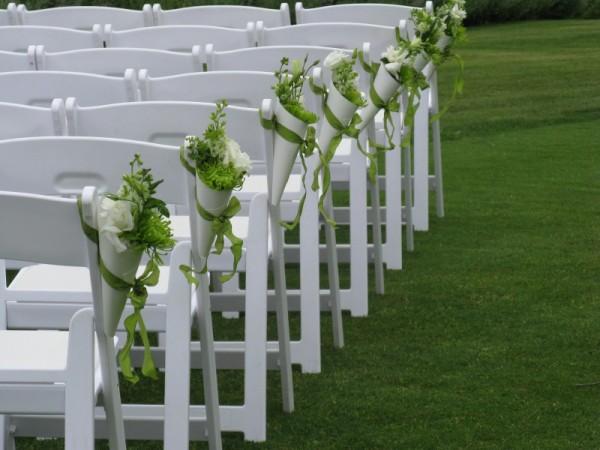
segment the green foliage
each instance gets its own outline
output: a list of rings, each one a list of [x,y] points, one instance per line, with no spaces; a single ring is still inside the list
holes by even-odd
[[[307,124],[317,123],[319,117],[304,107],[304,99],[302,92],[305,81],[309,79],[308,72],[320,62],[317,60],[307,66],[308,58],[307,54],[303,61],[297,60],[291,61],[291,71],[289,67],[290,61],[287,57],[282,57],[280,68],[273,73],[277,79],[277,83],[272,87],[277,98],[285,110]]]
[[[113,201],[126,201],[132,204],[131,212],[133,217],[133,230],[120,232],[120,236],[131,248],[145,251],[150,258],[162,265],[161,252],[170,251],[175,244],[169,220],[169,211],[165,202],[155,197],[157,187],[161,184],[163,180],[154,181],[150,168],[142,168],[143,163],[138,153],[130,163],[130,173],[123,175],[123,183],[118,193],[105,195]]]

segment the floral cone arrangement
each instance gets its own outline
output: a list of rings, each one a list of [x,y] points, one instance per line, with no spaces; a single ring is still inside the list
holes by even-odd
[[[168,218],[169,212],[164,202],[154,197],[157,187],[164,180],[154,181],[150,169],[142,168],[143,162],[137,154],[130,163],[130,173],[124,175],[122,184],[117,194],[107,194],[100,200],[98,218],[98,231],[83,226],[87,236],[99,245],[99,261],[102,279],[102,291],[104,315],[104,330],[107,335],[114,336],[127,300],[131,301],[135,311],[123,321],[127,332],[127,341],[118,354],[119,365],[126,380],[135,383],[140,379],[131,368],[130,351],[134,341],[136,327],[139,327],[140,334],[144,347],[144,358],[141,371],[143,375],[156,379],[157,375],[150,350],[148,337],[141,312],[145,305],[147,297],[147,286],[155,286],[159,280],[159,265],[163,264],[162,256],[173,248],[175,243]],[[139,276],[135,277],[143,254],[149,258],[145,271]]]
[[[404,125],[410,130],[413,122],[421,90],[428,87],[427,81],[421,71],[430,60],[437,66],[451,56],[455,57],[463,67],[459,58],[449,51],[454,40],[463,40],[466,35],[462,22],[466,15],[464,8],[465,0],[450,0],[431,13],[423,9],[415,9],[410,17],[416,33],[412,40],[402,36],[396,27],[396,45],[390,47],[383,53],[379,63],[374,63],[370,66],[363,63],[363,68],[373,76],[367,105],[360,113],[362,120],[358,127],[362,129],[371,121],[380,109],[384,109],[384,128],[389,144],[385,147],[374,143],[370,143],[379,151],[393,148],[392,138],[394,127],[391,117],[391,112],[398,111],[397,99],[401,91],[408,91],[409,98]],[[462,81],[455,83],[455,92],[461,92]],[[410,141],[410,136],[405,136],[406,146]]]
[[[278,100],[273,120],[267,121],[261,117],[261,123],[264,128],[275,130],[274,144],[272,184],[270,194],[270,201],[272,205],[277,205],[280,201],[297,156],[300,155],[304,171],[303,178],[303,185],[307,168],[304,159],[311,156],[317,146],[315,128],[311,125],[319,121],[319,117],[305,108],[302,92],[304,83],[308,78],[307,72],[319,62],[317,60],[307,67],[308,56],[302,61],[294,59],[291,63],[291,70],[287,67],[290,63],[289,58],[282,58],[280,69],[274,72],[278,81],[272,87]],[[292,224],[281,224],[290,229],[294,229],[299,222],[305,199],[304,195],[299,205],[298,214]]]
[[[330,185],[330,175],[329,164],[334,156],[336,150],[344,135],[356,138],[358,137],[358,130],[355,126],[361,121],[360,117],[356,112],[359,107],[366,105],[358,86],[359,75],[354,69],[358,53],[356,49],[351,56],[341,51],[335,51],[328,55],[322,65],[331,70],[332,76],[328,89],[321,89],[311,84],[312,91],[323,96],[323,107],[325,120],[322,122],[318,139],[320,151],[320,163],[314,174],[313,190],[318,190],[318,172],[323,169],[323,190],[319,200],[319,208],[323,217],[330,225],[335,226],[335,222],[325,214],[323,202]]]
[[[231,251],[234,257],[233,272],[221,277],[221,281],[227,281],[236,273],[237,265],[241,258],[243,241],[234,235],[230,220],[241,208],[239,201],[236,197],[232,197],[233,190],[241,188],[246,176],[251,170],[250,157],[241,151],[238,144],[226,134],[225,109],[228,103],[224,100],[216,104],[217,108],[210,116],[211,121],[201,138],[196,136],[187,136],[185,146],[181,148],[181,161],[185,168],[196,176],[196,207],[198,214],[195,227],[192,231],[195,235],[199,255],[203,258],[207,259],[214,242],[216,254],[222,254],[226,236],[231,243]],[[181,268],[191,282],[196,283],[197,279],[191,275],[191,268],[185,266]],[[204,274],[207,265],[199,272]]]

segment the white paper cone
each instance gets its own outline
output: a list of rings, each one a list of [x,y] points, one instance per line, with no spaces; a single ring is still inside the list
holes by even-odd
[[[299,150],[299,144],[293,143],[286,140],[275,131],[274,142],[273,167],[273,172],[270,201],[272,205],[277,205],[280,201],[291,172]],[[294,132],[301,137],[305,137],[308,125],[288,112],[278,103],[275,111],[275,115],[279,123]]]
[[[402,85],[397,80],[393,78],[385,68],[383,62],[380,66],[373,83],[375,90],[381,99],[386,103]],[[358,124],[357,128],[362,129],[366,127],[373,119],[380,109],[380,108],[374,105],[369,97],[367,106],[360,111],[362,121]]]
[[[327,100],[327,104],[329,108],[342,125],[347,126],[358,108],[359,107],[342,96],[332,83],[330,83],[329,92]],[[326,118],[324,118],[321,123],[321,127],[318,140],[321,151],[324,155],[326,153],[331,141],[338,131],[330,125]]]
[[[142,250],[127,249],[119,254],[112,243],[105,236],[101,231],[99,234],[99,249],[102,260],[108,271],[117,277],[129,283],[133,283],[143,254]],[[126,303],[127,297],[127,292],[120,291],[110,287],[106,281],[102,278],[102,289],[104,320],[104,331],[109,336],[114,336]]]
[[[203,209],[215,216],[220,216],[227,207],[232,194],[232,190],[221,191],[213,189],[207,186],[196,176],[196,190],[197,200]],[[196,239],[199,255],[204,258],[208,257],[210,251],[215,239],[216,235],[212,230],[212,221],[208,221],[204,219],[198,214],[196,222]]]

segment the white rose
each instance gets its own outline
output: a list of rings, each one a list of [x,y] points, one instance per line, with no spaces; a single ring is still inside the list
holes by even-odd
[[[323,66],[330,69],[334,69],[335,68],[341,64],[341,62],[345,60],[345,56],[343,52],[339,51],[335,50],[337,51],[332,52],[327,56],[323,62]]]
[[[223,160],[223,163],[226,165],[231,163],[235,169],[238,175],[244,172],[249,173],[251,168],[251,161],[249,157],[246,153],[241,152],[239,145],[237,142],[230,138],[227,138],[226,149]]]
[[[118,253],[125,251],[127,247],[126,243],[118,235],[124,231],[129,231],[133,229],[133,216],[131,210],[131,202],[121,200],[115,201],[106,197],[104,197],[100,205],[100,212],[98,215],[99,229],[114,246]]]

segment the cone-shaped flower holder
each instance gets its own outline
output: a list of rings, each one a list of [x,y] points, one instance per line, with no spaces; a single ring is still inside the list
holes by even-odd
[[[447,35],[443,35],[438,41],[435,45],[443,52],[447,46],[448,46],[452,43],[453,39],[452,37]]]
[[[330,83],[327,100],[327,107],[333,115],[339,122],[340,126],[347,127],[359,106],[346,99],[335,87],[331,81]],[[322,121],[318,140],[320,149],[323,154],[326,154],[332,139],[339,133],[339,130],[334,127],[329,121],[327,117]]]
[[[280,135],[276,128],[274,137],[273,174],[270,201],[272,205],[278,205],[280,201],[291,172],[301,144],[294,142],[290,142]],[[275,110],[275,115],[277,123],[290,130],[302,138],[305,138],[308,124],[286,111],[282,105],[278,103]]]
[[[390,74],[385,68],[384,64],[380,64],[379,68],[372,85],[371,90],[375,92],[379,98],[383,103],[387,103],[402,85],[394,78]],[[377,113],[382,107],[378,100],[372,98],[372,93],[370,91],[367,106],[360,111],[362,121],[356,126],[360,129],[364,129],[373,119]]]
[[[143,254],[143,250],[127,249],[121,253],[117,252],[113,244],[105,237],[104,233],[99,232],[99,252],[104,266],[110,273],[126,283],[133,284]],[[109,336],[114,336],[126,303],[129,289],[117,289],[111,286],[103,276],[102,279],[102,289],[104,320],[104,331]]]
[[[218,218],[227,207],[232,194],[232,190],[216,190],[209,187],[196,175],[196,198],[201,207],[209,213]],[[212,228],[212,222],[205,219],[198,214],[197,216],[195,234],[196,232],[196,240],[198,247],[199,255],[204,258],[207,258],[215,239],[216,235]]]

